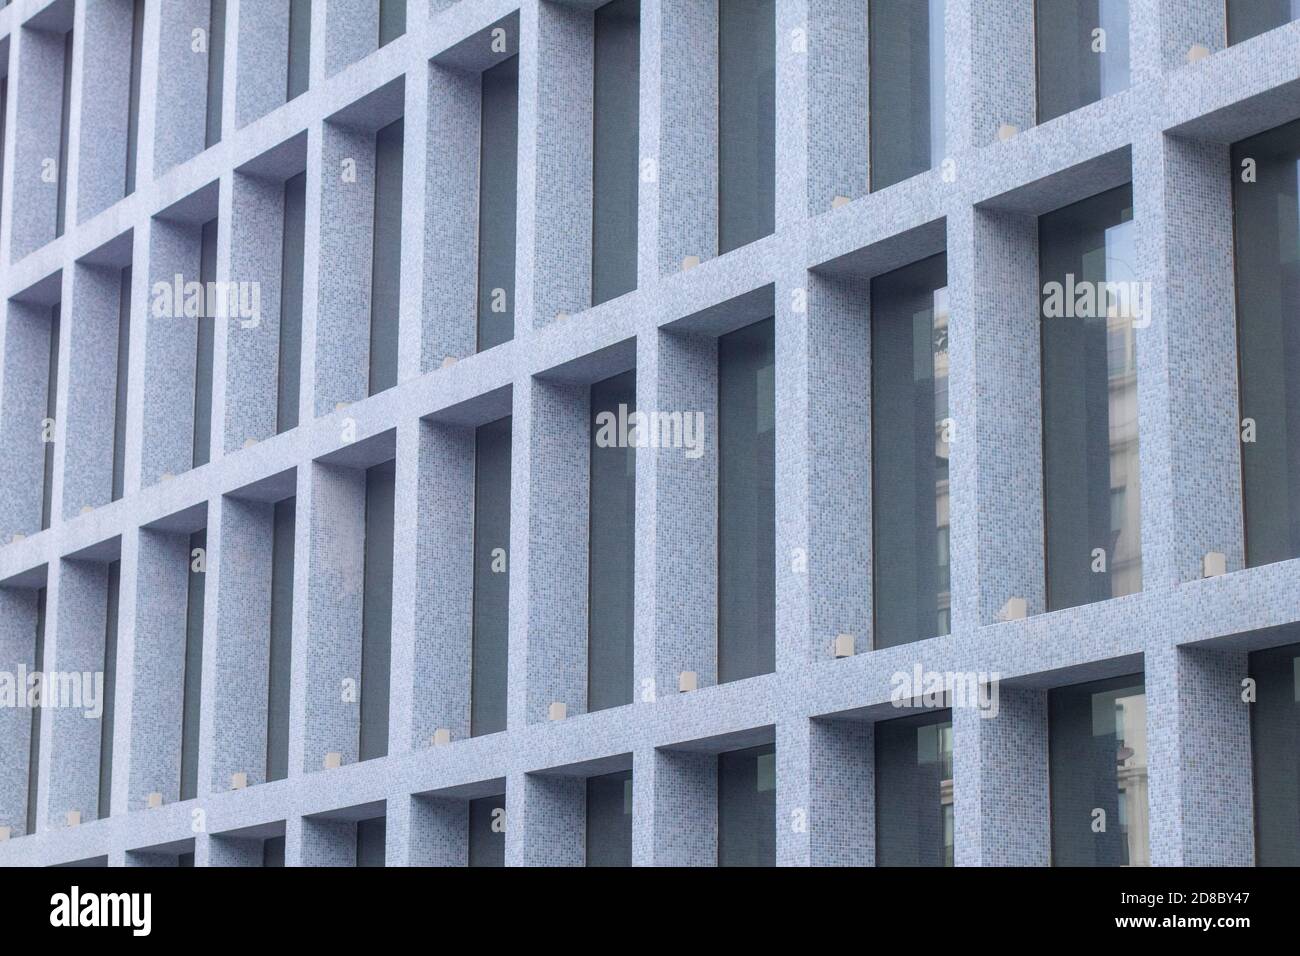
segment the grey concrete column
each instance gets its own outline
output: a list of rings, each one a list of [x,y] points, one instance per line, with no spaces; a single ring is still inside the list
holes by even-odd
[[[1147,648],[1145,670],[1151,861],[1155,866],[1250,866],[1254,864],[1254,818],[1249,705],[1242,700],[1243,682],[1248,672],[1244,652],[1158,645]]]
[[[1137,230],[1138,280],[1151,283],[1151,325],[1137,330],[1139,442],[1141,451],[1143,587],[1149,589],[1179,584],[1201,577],[1203,556],[1211,550],[1225,554],[1229,572],[1241,569],[1245,562],[1233,261],[1233,218],[1228,146],[1179,139],[1153,130],[1134,142],[1134,218]]]
[[[524,789],[523,820],[511,815],[511,830],[518,828],[523,842],[523,866],[562,866],[579,867],[585,865],[586,797],[585,778],[575,777],[547,776],[526,773],[522,775]]]
[[[655,374],[638,383],[638,402],[646,412],[703,412],[705,422],[703,452],[699,458],[689,460],[680,448],[639,449],[638,472],[643,459],[656,469],[652,510],[656,552],[651,582],[646,580],[638,567],[637,580],[650,588],[646,598],[656,602],[654,686],[657,694],[676,694],[680,672],[695,671],[701,688],[717,684],[717,643],[716,639],[718,567],[716,534],[718,473],[717,420],[717,340],[709,336],[658,332]],[[638,508],[638,523],[648,513],[646,508]]]
[[[222,496],[211,501],[208,532],[209,561],[207,584],[212,596],[205,624],[205,677],[202,703],[204,726],[201,738],[207,745],[210,772],[200,777],[215,794],[229,789],[233,773],[246,773],[248,787],[266,782],[268,682],[274,504]]]
[[[806,102],[798,105],[807,111],[806,212],[814,216],[830,210],[834,199],[839,196],[854,199],[867,194],[869,181],[869,121],[868,19],[867,0],[805,0],[798,4],[786,1],[778,17],[778,44],[788,48],[791,25],[783,21],[802,5],[806,14]],[[783,122],[788,119],[778,119],[778,136]],[[788,37],[781,36],[783,26]],[[782,102],[778,89],[778,105]]]
[[[411,797],[408,815],[408,865],[465,867],[468,860],[469,801],[460,799],[431,797]],[[390,818],[393,811],[390,800]]]
[[[1050,821],[1048,775],[1048,737],[1047,692],[1012,688],[1001,686],[997,717],[988,717],[976,707],[953,708],[954,760],[954,853],[957,866],[1047,866],[1050,858]]]
[[[808,826],[809,862],[817,866],[872,866],[875,862],[875,794],[874,725],[868,722],[812,720],[809,724],[807,775],[809,780]],[[778,788],[781,784],[781,745],[778,741]]]
[[[121,268],[77,263],[71,269],[70,321],[62,328],[68,342],[67,404],[62,423],[63,463],[60,516],[65,520],[75,517],[85,508],[95,508],[109,503],[112,495],[116,385],[116,360],[119,325]]]
[[[592,70],[593,18],[590,12],[540,0],[524,0],[520,10],[516,323],[516,334],[552,323],[559,312],[572,313],[587,309],[591,300],[592,138],[593,109]]]
[[[130,6],[117,3],[87,3],[76,6],[74,50],[82,68],[75,73],[73,96],[78,106],[74,111],[77,121],[73,139],[78,145],[68,192],[77,223],[85,221],[122,198],[125,187],[125,148],[128,132],[128,114],[133,22]]]
[[[144,132],[152,133],[152,169],[154,177],[160,176],[172,167],[198,154],[204,148],[206,124],[205,108],[210,47],[207,34],[210,17],[210,0],[177,0],[156,6],[159,10],[158,33],[150,28],[151,20],[146,19],[144,50],[156,49],[157,56],[144,56],[144,61],[155,66],[152,70],[146,68],[142,76],[142,103],[153,102],[153,124],[141,126],[141,169],[151,168],[145,164]],[[203,50],[195,51],[194,30],[204,30]],[[144,85],[145,80],[153,80],[152,85]],[[228,115],[223,108],[223,119]]]
[[[161,793],[164,805],[179,799],[182,748],[181,743],[188,581],[191,572],[189,534],[142,529],[139,533],[132,586],[123,587],[122,620],[134,620],[134,635],[119,635],[119,659],[134,678],[129,689],[130,711],[119,716],[117,725],[130,731],[129,749],[122,751],[129,754],[129,773],[126,793],[115,792],[114,805],[130,811],[146,808],[149,793]],[[130,551],[124,547],[122,579],[125,583],[131,570]]]
[[[869,285],[867,281],[808,273],[805,330],[807,409],[806,469],[808,526],[804,576],[807,581],[808,659],[827,659],[835,636],[853,634],[857,653],[869,651],[872,645],[872,585],[870,338]]]
[[[533,379],[531,441],[529,559],[527,723],[546,721],[551,702],[565,703],[570,717],[587,711],[590,441],[588,388]]]
[[[658,0],[657,11],[648,4],[643,6],[642,37],[651,39],[661,51],[673,51],[669,62],[665,63],[662,52],[654,58],[658,65],[658,149],[659,205],[657,234],[660,275],[680,271],[684,257],[697,256],[702,262],[718,255],[718,90],[717,57],[718,27],[716,5],[687,0]]]
[[[958,0],[958,4],[950,16],[961,37],[968,22],[970,53],[965,50],[966,43],[961,40],[950,61],[949,71],[956,69],[962,81],[948,86],[958,92],[957,101],[966,103],[969,109],[969,140],[959,134],[950,151],[963,146],[978,148],[995,143],[1002,124],[1012,125],[1023,131],[1037,123],[1035,63],[1034,0],[1006,0],[993,4],[970,0]],[[969,100],[960,96],[960,89],[968,83],[972,89]],[[946,30],[945,39],[951,38],[954,31]]]
[[[655,752],[655,765],[650,782],[653,796],[653,822],[652,863],[659,866],[716,866],[718,850],[718,825],[717,756],[713,754],[662,750]]]
[[[42,723],[43,781],[45,785],[45,816],[53,827],[65,826],[69,811],[79,812],[82,823],[98,818],[98,797],[101,721],[92,717],[91,702],[84,698],[85,689],[94,690],[94,675],[103,673],[107,593],[107,570],[104,564],[62,559],[47,583],[46,641],[44,659],[47,674],[58,671],[57,680],[46,682],[43,692],[48,702],[58,706],[45,708]],[[75,703],[67,697],[82,696],[81,706],[63,706]],[[90,675],[91,687],[85,687],[81,675]],[[76,685],[81,685],[81,695],[76,694]]]
[[[951,551],[966,558],[954,561],[952,571],[953,631],[995,623],[1000,610],[1011,597],[1025,598],[1029,615],[1044,611],[1046,597],[1043,567],[1043,490],[1042,486],[1037,223],[1032,216],[962,206],[949,214],[947,228],[950,319],[950,410],[954,421],[951,448]]]
[[[220,446],[227,453],[241,449],[248,441],[258,442],[275,436],[277,427],[277,394],[279,366],[284,217],[284,182],[279,179],[256,177],[235,172],[229,179],[229,205],[223,195],[223,214],[219,229],[228,241],[228,270],[225,275],[231,282],[256,284],[260,307],[258,315],[251,318],[233,317],[222,323],[225,335],[217,334],[214,352],[213,452]],[[224,402],[215,401],[219,381]],[[216,365],[224,365],[224,374],[218,377]],[[218,430],[218,409],[221,425]]]
[[[425,229],[436,221],[438,229],[448,241],[427,247],[424,259],[423,306],[422,372],[440,367],[445,357],[465,358],[477,351],[478,195],[480,127],[480,75],[433,63],[429,66],[427,105],[428,126],[420,131],[408,125],[408,138],[425,143],[428,175]]]
[[[304,499],[300,483],[297,515],[299,527],[309,532],[308,542],[297,541],[295,568],[295,592],[306,596],[301,616],[295,596],[293,682],[303,696],[303,770],[308,773],[322,770],[327,753],[340,753],[343,765],[357,762],[359,750],[361,643],[363,599],[366,471],[316,463],[310,468],[310,499]],[[290,757],[292,763],[294,755],[292,739]]]
[[[9,826],[12,836],[26,834],[26,824],[31,723],[32,711],[26,705],[26,683],[15,689],[15,693],[22,693],[24,706],[0,708],[0,826]],[[0,589],[0,667],[14,675],[15,683],[21,670],[31,673],[35,666],[35,641],[37,629],[37,591],[33,589],[5,587]]]
[[[813,774],[814,729],[812,721],[791,714],[778,723],[776,729],[776,803],[775,811],[776,861],[777,866],[810,866],[813,861],[813,833],[811,815],[814,810],[814,792],[819,783]]]
[[[268,2],[234,0],[231,6],[231,21],[227,41],[227,76],[232,78],[226,88],[233,93],[232,129],[239,129],[285,103],[288,82],[289,2]]]

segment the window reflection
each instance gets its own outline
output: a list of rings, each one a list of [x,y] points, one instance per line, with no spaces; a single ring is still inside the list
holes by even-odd
[[[875,725],[876,857],[878,866],[954,866],[953,765],[953,743],[951,711],[944,711],[883,721]]]
[[[873,529],[874,647],[887,647],[949,633],[950,626],[949,507],[948,309],[945,255],[938,255],[871,280],[872,491]]]
[[[1134,324],[1149,307],[1149,292],[1137,276],[1130,186],[1123,186],[1040,217],[1041,341],[1047,607],[1054,610],[1133,593],[1142,588],[1136,344]]]
[[[1051,690],[1049,699],[1050,791],[1053,865],[1065,866],[1150,866],[1148,823],[1148,785],[1144,686],[1139,675]]]
[[[1300,18],[1300,0],[1226,0],[1228,44],[1236,44]]]
[[[1255,176],[1251,183],[1233,175],[1240,418],[1254,425],[1241,443],[1246,553],[1248,567],[1300,557],[1300,428],[1300,378],[1292,372],[1300,361],[1300,326],[1294,320],[1300,308],[1300,124],[1294,122],[1235,144],[1231,155],[1235,170],[1248,158],[1254,162]]]
[[[1256,701],[1251,707],[1251,722],[1256,814],[1256,862],[1262,866],[1300,866],[1300,643],[1253,653],[1250,657],[1250,674],[1256,685]]]
[[[1130,83],[1129,0],[1035,0],[1038,118],[1041,123],[1127,89]]]
[[[941,164],[945,150],[944,23],[945,0],[910,0],[906,2],[873,2],[868,5],[869,23],[870,170],[872,190],[879,190]]]

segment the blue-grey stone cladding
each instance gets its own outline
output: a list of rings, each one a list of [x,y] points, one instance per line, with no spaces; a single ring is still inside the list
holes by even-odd
[[[1032,0],[947,0],[944,165],[869,194],[865,0],[776,0],[776,231],[718,257],[717,0],[641,0],[637,290],[591,308],[592,0],[407,0],[406,33],[377,50],[377,2],[313,2],[308,91],[285,103],[288,2],[227,0],[222,138],[203,150],[207,56],[191,48],[207,0],[146,2],[135,191],[123,197],[131,3],[126,0],[17,0],[0,9],[0,67],[8,77],[0,222],[0,667],[32,666],[38,588],[46,588],[45,667],[81,671],[102,664],[107,561],[122,561],[111,816],[97,820],[100,725],[68,712],[41,721],[35,834],[26,834],[29,712],[0,710],[0,864],[160,865],[192,851],[197,865],[261,865],[258,839],[283,833],[287,865],[354,864],[356,820],[386,814],[387,865],[466,863],[469,799],[504,794],[506,865],[583,864],[586,776],[633,769],[633,863],[708,866],[717,862],[717,753],[775,741],[778,865],[874,863],[873,722],[891,717],[891,675],[913,669],[1001,674],[999,716],[954,708],[955,863],[1047,865],[1050,852],[1047,690],[1064,684],[1141,671],[1147,691],[1151,860],[1156,865],[1254,863],[1249,713],[1239,694],[1249,650],[1296,640],[1280,627],[1300,622],[1300,560],[1244,569],[1229,143],[1300,117],[1300,21],[1228,48],[1220,0],[1130,0],[1131,88],[1036,126]],[[1036,216],[1131,180],[1140,278],[1153,284],[1152,322],[1138,333],[1143,591],[1121,598],[1045,614]],[[889,562],[871,551],[869,279],[946,250],[950,299],[952,633],[873,651],[871,581]],[[717,337],[776,316],[776,672],[717,686]],[[641,411],[701,411],[709,438],[698,460],[670,448],[637,450],[633,703],[586,714],[588,384],[633,368]],[[474,428],[513,417],[507,730],[469,737]],[[476,355],[479,74],[516,53],[520,57],[515,339]],[[357,763],[359,707],[339,690],[360,668],[365,468],[396,458],[389,754]],[[152,315],[152,284],[197,273],[201,224],[217,217],[217,278],[261,283],[261,323],[216,322],[210,463],[191,469],[195,324]],[[367,396],[375,131],[405,120],[398,385]],[[265,783],[272,502],[297,498],[288,778]],[[275,434],[283,182],[306,171],[300,425]],[[178,801],[189,533],[208,529],[198,798]],[[112,501],[112,399],[120,270],[129,263],[132,286],[124,496]],[[73,29],[67,230],[55,238],[55,187],[41,179],[43,159],[57,155],[62,32]],[[48,313],[62,302],[51,527],[39,530]],[[1224,553],[1228,574],[1202,579],[1201,557]],[[998,619],[1011,597],[1026,600],[1025,619]],[[835,659],[836,635],[854,634],[856,654]],[[678,693],[680,672],[696,672],[700,689]]]

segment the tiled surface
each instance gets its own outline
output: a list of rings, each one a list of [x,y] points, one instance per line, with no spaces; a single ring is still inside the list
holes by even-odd
[[[587,2],[409,0],[405,36],[375,51],[372,3],[335,0],[314,3],[310,91],[282,106],[276,69],[250,70],[255,2],[229,0],[223,140],[201,153],[204,64],[188,45],[201,0],[147,4],[137,191],[120,200],[109,115],[126,59],[96,0],[20,0],[0,10],[10,81],[0,242],[0,435],[7,436],[0,514],[0,649],[6,661],[30,660],[36,584],[48,585],[47,666],[76,666],[94,643],[95,556],[68,559],[106,541],[123,562],[112,818],[92,822],[99,739],[66,715],[42,722],[38,835],[23,839],[28,714],[0,709],[1,864],[42,864],[105,856],[116,866],[157,860],[133,850],[192,840],[198,864],[256,862],[257,854],[210,835],[284,821],[288,864],[352,862],[355,829],[335,811],[386,801],[389,863],[464,862],[465,798],[506,791],[508,864],[581,861],[580,773],[536,779],[530,773],[632,754],[636,864],[709,864],[716,860],[716,753],[736,733],[776,727],[779,863],[872,862],[871,720],[890,716],[891,675],[912,669],[997,672],[1006,677],[998,719],[954,712],[957,863],[1047,863],[1046,685],[1146,668],[1153,863],[1251,863],[1248,715],[1237,693],[1245,657],[1232,635],[1300,621],[1296,561],[1243,571],[1226,143],[1300,116],[1300,23],[1224,50],[1221,4],[1200,0],[1132,0],[1132,89],[1035,128],[1029,3],[947,2],[948,167],[866,195],[865,78],[852,74],[862,30],[831,0],[777,0],[777,233],[723,257],[715,256],[714,14],[707,0],[642,0],[639,290],[584,311],[589,279],[587,164]],[[550,700],[582,696],[583,492],[569,451],[585,448],[573,383],[632,366],[589,356],[633,338],[641,407],[715,412],[715,335],[776,311],[778,672],[720,688],[714,685],[716,459],[638,453],[635,703],[590,715],[572,698],[566,722],[544,720]],[[1139,332],[1144,592],[1114,601],[1044,615],[1034,215],[1115,184],[1133,179],[1141,274],[1156,290],[1152,326]],[[872,653],[865,278],[947,247],[951,314],[953,634]],[[151,282],[196,267],[196,224],[219,212],[218,276],[277,284],[280,258],[264,190],[238,169],[303,134],[307,190],[301,426],[274,437],[274,393],[262,352],[235,322],[216,329],[213,462],[186,472],[194,329],[153,320],[146,309]],[[467,740],[472,425],[514,413],[509,730]],[[498,25],[521,58],[516,339],[473,356],[477,72],[500,58],[485,46]],[[256,505],[224,496],[285,474],[280,487],[298,493],[289,779],[229,792],[231,768],[259,766],[259,653],[248,633],[266,577]],[[356,716],[336,690],[359,646],[359,468],[394,455],[397,471],[390,756],[355,765]],[[336,170],[351,154],[364,167],[368,133],[401,114],[406,128],[399,386],[364,397],[370,249],[367,186],[344,191]],[[127,232],[134,277],[125,499],[108,504],[100,369],[117,290],[95,267],[96,253]],[[206,523],[210,535],[199,799],[176,803],[186,536]],[[70,303],[61,344],[53,528],[31,526],[40,472],[23,446],[24,376],[45,362],[33,301]],[[24,26],[70,15],[75,26],[68,232],[58,240],[32,164],[49,149],[49,37]],[[1232,574],[1198,582],[1200,554],[1223,550]],[[1029,619],[998,624],[997,612],[1011,595],[1028,599]],[[841,631],[857,635],[857,656],[832,661],[829,642]],[[678,671],[698,671],[701,691],[677,695]],[[1217,52],[1194,66],[1184,59],[1192,41]],[[343,752],[345,767],[320,770],[327,751]],[[431,747],[435,728],[452,728],[451,746]],[[852,710],[861,720],[811,721]],[[1022,131],[998,143],[1000,123]]]

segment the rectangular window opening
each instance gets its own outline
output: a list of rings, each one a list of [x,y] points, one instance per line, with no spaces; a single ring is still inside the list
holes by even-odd
[[[272,517],[271,602],[268,653],[268,683],[266,781],[273,781],[287,778],[292,644],[294,557],[296,498],[287,498],[274,504]]]
[[[400,297],[404,123],[400,119],[378,131],[375,140],[375,173],[369,355],[369,394],[375,394],[397,385]]]
[[[518,58],[517,54],[483,72],[481,78],[477,349],[483,351],[513,339],[514,327],[517,185],[518,103]]]
[[[775,67],[776,33],[774,0],[718,0],[718,248],[720,255],[771,234],[775,228]]]
[[[1139,295],[1131,187],[1125,185],[1039,217],[1043,449],[1047,609],[1055,610],[1134,593],[1142,589],[1137,367],[1134,315]]]
[[[1053,866],[1149,866],[1147,747],[1143,678],[1141,674],[1054,689],[1049,692],[1049,753],[1052,860]]]
[[[509,417],[478,427],[476,434],[474,517],[471,691],[471,737],[506,730],[508,659],[510,511],[512,423]]]
[[[944,711],[877,722],[874,729],[875,751],[876,857],[877,866],[954,866],[953,767],[952,711]]]
[[[390,461],[369,468],[366,473],[363,609],[360,692],[361,696],[359,759],[365,760],[388,755],[391,646],[395,463]]]
[[[637,288],[638,189],[639,185],[639,82],[640,0],[613,0],[597,9],[594,16],[593,121],[592,305],[597,305]]]
[[[740,866],[745,867],[775,867],[776,849],[776,812],[775,745],[767,745],[719,754],[718,760],[718,863],[720,867]]]
[[[586,866],[591,867],[631,867],[632,847],[632,771],[628,770],[588,778],[586,782]]]
[[[281,280],[281,305],[279,335],[277,389],[277,435],[298,426],[301,368],[303,287],[305,240],[305,218],[306,176],[304,172],[289,178],[284,184]]]
[[[189,536],[189,561],[182,697],[181,759],[180,800],[186,800],[198,797],[198,769],[204,629],[205,587],[206,573],[194,569],[200,553],[206,566],[206,529],[202,529]]]
[[[196,468],[209,463],[212,423],[212,399],[215,323],[214,304],[208,301],[208,305],[197,318],[196,337],[195,393],[193,423],[192,466]],[[202,226],[200,237],[200,259],[199,280],[206,291],[216,279],[218,220],[214,218]],[[204,301],[209,300],[205,290]]]
[[[872,190],[879,190],[940,165],[945,151],[944,20],[946,0],[926,0],[908,3],[869,3],[869,19],[870,173]]]
[[[1127,89],[1130,83],[1129,0],[1036,0],[1035,13],[1038,121],[1042,123]]]
[[[107,566],[106,618],[103,669],[104,678],[99,761],[98,801],[97,819],[107,819],[111,813],[113,753],[118,636],[118,615],[120,596],[120,561],[112,561]]]
[[[951,603],[947,542],[949,527],[948,359],[948,313],[946,255],[938,255],[871,280],[871,378],[872,500],[874,647],[882,648],[948,634]]]
[[[718,624],[717,657],[719,684],[772,672],[775,668],[775,392],[774,319],[767,319],[718,338]]]
[[[222,138],[224,76],[224,58],[226,15],[226,0],[210,0],[205,132],[205,149],[217,144]]]
[[[125,473],[130,334],[132,266],[127,266],[120,272],[118,321],[115,363],[113,454],[111,486],[111,499],[115,501],[123,498],[125,487]]]
[[[589,565],[588,712],[631,703],[633,698],[633,647],[635,564],[635,448],[617,441],[619,422],[626,421],[636,408],[636,375],[633,370],[590,386],[591,415]]]

